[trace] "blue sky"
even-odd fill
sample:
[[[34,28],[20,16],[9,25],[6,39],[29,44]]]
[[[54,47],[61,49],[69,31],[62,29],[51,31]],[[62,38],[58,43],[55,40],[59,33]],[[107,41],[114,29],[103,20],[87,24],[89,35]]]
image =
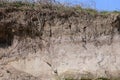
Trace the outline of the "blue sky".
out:
[[[56,0],[63,3],[67,2],[65,3],[74,4],[80,4],[84,7],[89,7],[102,11],[100,10],[104,10],[111,11],[116,10],[120,11],[120,0]]]

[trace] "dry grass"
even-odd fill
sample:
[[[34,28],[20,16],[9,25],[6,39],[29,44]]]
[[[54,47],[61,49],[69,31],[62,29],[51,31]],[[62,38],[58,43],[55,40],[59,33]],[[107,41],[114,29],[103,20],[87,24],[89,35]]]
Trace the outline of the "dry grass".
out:
[[[42,10],[50,10],[58,13],[62,15],[66,15],[64,16],[68,15],[69,16],[75,14],[80,14],[82,12],[83,13],[87,13],[91,15],[98,15],[99,14],[106,15],[110,13],[120,13],[119,11],[112,11],[114,12],[104,11],[98,12],[97,10],[89,8],[82,8],[82,7],[78,5],[74,6],[64,5],[54,1],[55,0],[51,1],[53,0],[45,0],[45,2],[40,1],[37,3],[33,3],[22,1],[24,2],[19,1],[11,2],[7,2],[3,1],[5,2],[0,2],[0,7],[13,7],[23,9],[21,10],[27,9]]]
[[[0,7],[10,7],[21,8],[25,8],[25,7],[33,9],[48,9],[54,11],[55,11],[62,14],[63,13],[74,13],[83,12],[87,12],[91,14],[95,14],[98,12],[96,10],[90,9],[82,9],[81,6],[71,6],[67,5],[67,6],[56,2],[52,3],[48,2],[44,3],[39,2],[37,3],[33,3],[25,2],[18,1],[14,2],[0,2]]]

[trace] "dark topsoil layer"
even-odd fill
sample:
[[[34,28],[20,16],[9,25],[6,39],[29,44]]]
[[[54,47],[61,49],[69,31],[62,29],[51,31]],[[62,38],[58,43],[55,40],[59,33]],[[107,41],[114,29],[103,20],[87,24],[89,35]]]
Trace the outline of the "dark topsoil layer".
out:
[[[87,33],[88,32],[88,36],[91,32],[91,36],[92,35],[97,33],[99,35],[95,35],[97,36],[103,34],[107,34],[105,35],[112,34],[113,34],[116,29],[118,34],[120,31],[120,16],[119,12],[99,12],[95,10],[91,9],[84,9],[79,6],[69,7],[71,6],[66,6],[59,4],[34,4],[26,3],[16,2],[14,3],[0,3],[0,43],[6,43],[10,46],[14,37],[15,36],[19,36],[22,38],[29,37],[33,38],[39,36],[41,39],[47,29],[45,29],[46,24],[50,26],[55,26],[56,24],[56,22],[60,22],[60,25],[64,25],[65,23],[69,24],[64,28],[67,29],[69,28],[72,29],[71,26],[74,25],[80,24],[84,25],[82,26],[75,27],[76,31],[75,33],[80,32],[81,32],[80,30]],[[51,36],[56,34],[57,33],[53,34],[52,30],[53,28],[51,27],[48,35],[49,35],[50,38]],[[86,32],[86,27],[91,28],[87,30],[91,30],[93,27],[93,31],[88,31]],[[99,25],[97,24],[98,22],[99,24]],[[94,22],[97,21],[96,23]],[[63,32],[65,32],[64,30]],[[57,34],[59,34],[58,32]]]

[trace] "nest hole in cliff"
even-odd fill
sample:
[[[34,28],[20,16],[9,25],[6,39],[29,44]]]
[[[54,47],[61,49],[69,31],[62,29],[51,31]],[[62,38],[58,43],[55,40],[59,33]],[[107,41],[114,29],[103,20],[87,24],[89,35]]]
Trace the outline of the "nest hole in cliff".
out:
[[[7,26],[9,25],[0,24],[0,48],[5,48],[12,45],[13,41],[13,37],[14,37],[12,33],[12,29]]]

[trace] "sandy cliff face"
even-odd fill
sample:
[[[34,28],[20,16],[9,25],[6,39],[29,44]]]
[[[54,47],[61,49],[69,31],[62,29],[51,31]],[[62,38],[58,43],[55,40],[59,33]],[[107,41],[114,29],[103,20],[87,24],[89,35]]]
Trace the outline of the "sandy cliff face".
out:
[[[101,15],[100,14],[94,15],[88,14],[90,13],[82,12],[77,14],[73,13],[67,13],[59,14],[56,12],[48,10],[22,10],[14,8],[5,8],[0,10],[0,80],[7,79],[12,80],[51,80],[60,79],[60,80],[65,77],[71,77],[77,79],[82,78],[80,77],[93,78],[103,77],[112,78],[118,78],[120,73],[120,56],[120,39],[119,35],[120,31],[120,16],[119,14],[115,14]]]

